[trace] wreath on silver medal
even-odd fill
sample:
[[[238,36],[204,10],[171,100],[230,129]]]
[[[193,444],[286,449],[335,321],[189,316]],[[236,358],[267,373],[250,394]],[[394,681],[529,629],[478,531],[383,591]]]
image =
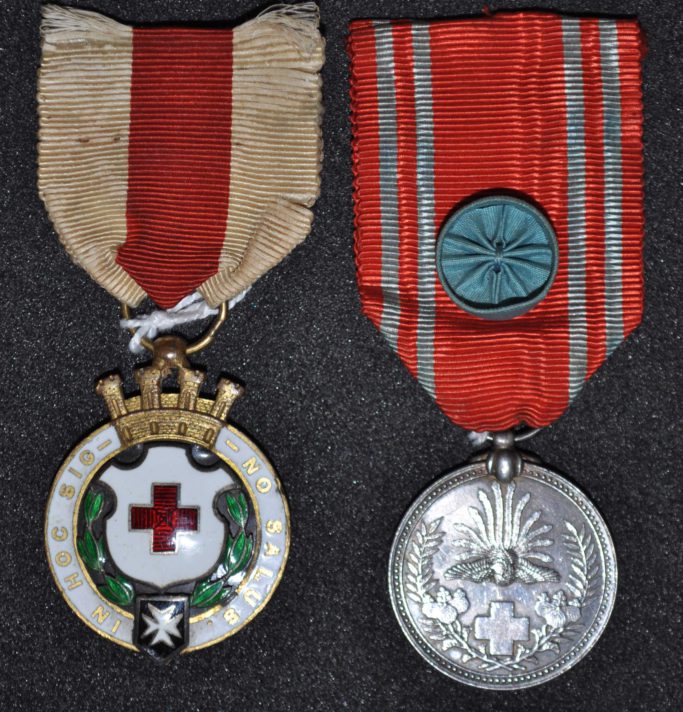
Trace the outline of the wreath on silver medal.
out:
[[[473,626],[463,623],[463,617],[470,609],[470,601],[464,588],[448,589],[435,574],[433,560],[441,548],[445,534],[441,528],[443,516],[428,522],[421,522],[410,543],[406,559],[406,590],[408,598],[419,605],[421,616],[418,621],[421,630],[445,652],[456,651],[460,663],[473,663],[482,672],[501,670],[513,673],[525,671],[543,655],[555,658],[560,656],[562,643],[576,638],[583,628],[581,614],[587,602],[597,594],[599,575],[598,556],[593,538],[583,525],[578,527],[566,520],[562,540],[568,555],[569,571],[563,586],[551,596],[546,591],[536,595],[535,611],[545,623],[530,628],[528,645],[517,644],[513,655],[493,655],[474,635]],[[538,510],[525,518],[524,509],[531,496],[527,494],[520,498],[513,510],[514,485],[509,486],[504,503],[499,483],[493,483],[494,505],[483,490],[478,491],[483,511],[470,507],[472,526],[460,523],[454,526],[462,537],[453,541],[453,547],[461,549],[455,564],[446,571],[446,578],[484,581],[489,573],[484,568],[491,565],[475,555],[485,553],[489,556],[505,546],[520,553],[516,579],[526,583],[559,581],[559,575],[551,568],[537,563],[546,564],[553,560],[542,549],[552,541],[542,537],[553,528],[548,524],[536,526],[541,514]]]

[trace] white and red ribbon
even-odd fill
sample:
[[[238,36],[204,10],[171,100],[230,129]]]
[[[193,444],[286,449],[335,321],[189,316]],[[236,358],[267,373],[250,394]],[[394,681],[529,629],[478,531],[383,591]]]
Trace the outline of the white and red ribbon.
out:
[[[120,300],[134,306],[148,294],[161,308],[170,308],[197,289],[212,307],[237,296],[307,236],[312,220],[311,208],[319,191],[322,40],[318,29],[318,7],[311,3],[280,5],[235,28],[131,27],[91,12],[48,5],[44,8],[42,61],[39,82],[40,135],[38,187],[66,250],[93,278]]]

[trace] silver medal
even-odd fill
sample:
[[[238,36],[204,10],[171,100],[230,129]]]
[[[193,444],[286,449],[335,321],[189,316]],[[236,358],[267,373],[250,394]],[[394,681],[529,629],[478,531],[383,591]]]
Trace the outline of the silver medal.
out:
[[[564,673],[586,655],[603,632],[613,608],[618,578],[614,547],[603,519],[585,495],[566,479],[540,465],[525,461],[515,476],[504,467],[491,477],[491,456],[488,462],[471,463],[439,479],[417,499],[405,516],[395,537],[390,557],[389,586],[393,608],[406,636],[418,651],[434,668],[463,683],[489,689],[517,689],[537,685]]]

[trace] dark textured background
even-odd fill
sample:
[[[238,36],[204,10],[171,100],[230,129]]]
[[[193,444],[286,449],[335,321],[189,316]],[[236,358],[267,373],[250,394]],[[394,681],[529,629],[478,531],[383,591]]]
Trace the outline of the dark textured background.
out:
[[[458,15],[479,12],[483,1],[320,1],[328,54],[324,71],[325,151],[322,191],[312,235],[282,265],[260,280],[198,364],[208,366],[212,380],[221,368],[246,382],[249,394],[233,409],[233,420],[262,443],[280,473],[291,506],[294,540],[286,574],[272,601],[251,625],[224,643],[159,667],[98,637],[74,617],[53,585],[43,552],[42,523],[50,480],[72,445],[106,416],[91,387],[99,373],[120,366],[131,385],[127,337],[117,329],[117,303],[72,263],[60,247],[36,191],[36,71],[39,61],[39,1],[3,0],[0,5],[1,211],[3,322],[0,512],[0,680],[3,710],[375,710],[681,710],[681,643],[681,368],[680,299],[683,234],[681,192],[682,3],[672,0],[535,2],[533,6],[576,12],[637,15],[647,34],[649,52],[644,62],[646,202],[646,307],[643,325],[594,377],[566,415],[531,441],[538,454],[590,493],[611,528],[619,556],[620,586],[613,619],[595,650],[568,674],[537,688],[517,693],[485,692],[459,685],[429,668],[404,638],[390,608],[385,582],[387,557],[394,531],[406,507],[430,480],[468,457],[466,435],[443,416],[360,312],[355,286],[352,247],[352,203],[345,28],[351,17]],[[70,3],[134,22],[239,20],[264,7],[261,2],[214,0],[93,0]],[[528,1],[490,2],[492,8],[529,7]]]

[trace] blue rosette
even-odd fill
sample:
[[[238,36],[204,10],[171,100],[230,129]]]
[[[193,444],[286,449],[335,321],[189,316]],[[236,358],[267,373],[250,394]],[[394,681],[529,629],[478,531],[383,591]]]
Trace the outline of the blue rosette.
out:
[[[439,235],[436,248],[436,267],[442,285],[452,300],[466,312],[483,318],[499,320],[509,319],[527,312],[545,297],[553,282],[557,271],[558,249],[555,233],[548,219],[536,208],[526,201],[505,195],[496,195],[475,200],[456,211],[444,224]]]

